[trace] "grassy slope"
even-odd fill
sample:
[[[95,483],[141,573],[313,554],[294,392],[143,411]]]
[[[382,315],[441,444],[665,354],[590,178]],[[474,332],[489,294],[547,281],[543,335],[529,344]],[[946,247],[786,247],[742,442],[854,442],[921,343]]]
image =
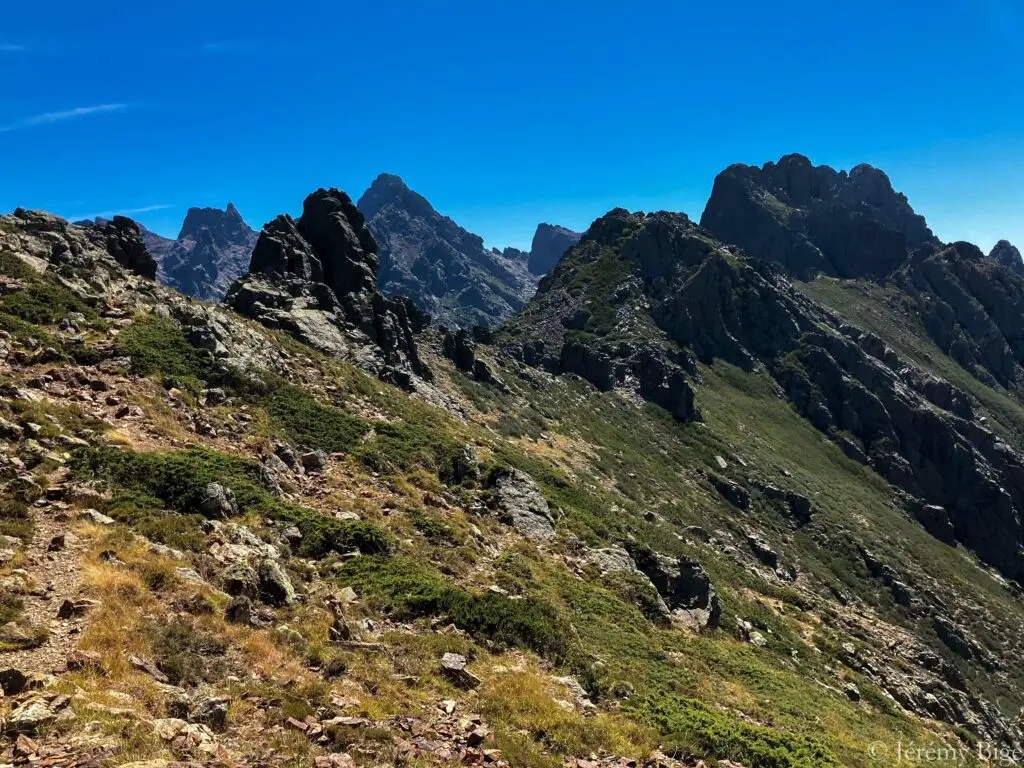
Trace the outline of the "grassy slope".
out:
[[[1008,639],[1019,626],[1019,604],[969,557],[936,541],[895,507],[888,485],[868,469],[848,459],[777,396],[767,378],[720,364],[704,370],[697,398],[706,416],[706,425],[678,425],[657,408],[627,404],[617,394],[597,395],[581,384],[559,379],[543,392],[530,394],[531,406],[517,410],[512,403],[474,389],[481,406],[502,414],[494,423],[508,434],[533,436],[518,440],[525,453],[557,457],[560,436],[571,455],[561,461],[569,469],[576,461],[577,495],[589,497],[574,505],[564,489],[548,485],[549,494],[567,514],[563,526],[594,544],[634,539],[665,552],[697,555],[708,569],[726,604],[722,630],[705,638],[649,629],[623,619],[637,612],[603,598],[591,603],[594,587],[556,587],[557,575],[546,576],[576,614],[576,627],[609,666],[642,690],[674,692],[743,711],[756,719],[797,734],[824,729],[826,741],[845,765],[867,764],[863,745],[887,733],[920,734],[920,725],[893,713],[880,696],[871,695],[878,708],[851,706],[837,690],[838,684],[828,667],[835,665],[837,648],[850,638],[829,626],[828,586],[855,595],[888,621],[919,633],[940,653],[944,650],[928,629],[899,608],[883,585],[871,579],[854,547],[855,540],[954,603],[959,599],[974,603],[986,617],[1005,617],[1005,623],[977,629]],[[687,524],[730,533],[740,541],[748,523],[768,532],[786,562],[796,563],[823,600],[813,601],[778,581],[765,581],[713,549],[679,539],[678,532]],[[709,489],[696,470],[717,471],[716,455],[741,458],[747,468],[731,463],[736,480],[748,474],[811,496],[818,514],[813,525],[796,532],[773,506],[757,501],[747,514],[727,505]],[[770,629],[768,649],[760,650],[732,640],[736,615]],[[657,511],[661,520],[651,523],[642,517],[646,511]],[[828,535],[837,543],[826,548],[819,542]],[[1018,703],[1004,699],[1008,712]],[[975,674],[975,684],[989,687]]]

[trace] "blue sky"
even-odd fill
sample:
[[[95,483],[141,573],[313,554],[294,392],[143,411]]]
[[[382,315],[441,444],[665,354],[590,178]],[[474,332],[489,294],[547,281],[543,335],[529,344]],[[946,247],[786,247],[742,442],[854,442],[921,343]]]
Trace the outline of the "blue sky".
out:
[[[299,211],[303,197],[318,186],[337,185],[357,198],[378,172],[397,173],[446,213],[493,245],[526,245],[541,220],[582,229],[610,207],[683,210],[698,219],[717,172],[732,162],[762,163],[794,150],[839,168],[866,161],[884,169],[944,240],[969,239],[987,248],[1004,236],[1024,246],[1024,59],[1020,52],[1024,6],[1016,0],[808,2],[668,2],[403,0],[396,2],[62,2],[5,7],[0,39],[0,209],[39,207],[70,217],[125,212],[163,234],[174,235],[188,206],[234,203],[255,228],[279,213]]]

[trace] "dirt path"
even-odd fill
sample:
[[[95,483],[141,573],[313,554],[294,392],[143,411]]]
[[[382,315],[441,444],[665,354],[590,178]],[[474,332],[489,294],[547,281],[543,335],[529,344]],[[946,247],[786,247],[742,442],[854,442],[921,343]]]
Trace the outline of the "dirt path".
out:
[[[34,594],[23,594],[24,610],[19,624],[24,622],[34,628],[45,627],[49,633],[47,640],[39,647],[22,650],[0,651],[0,667],[18,669],[24,673],[51,673],[64,670],[68,655],[75,647],[85,618],[79,615],[65,620],[58,617],[58,611],[66,599],[74,600],[81,598],[82,560],[86,545],[69,534],[63,548],[51,551],[51,544],[57,536],[70,533],[71,521],[63,505],[45,500],[32,507],[34,530],[33,540],[26,548],[21,566],[30,576]]]

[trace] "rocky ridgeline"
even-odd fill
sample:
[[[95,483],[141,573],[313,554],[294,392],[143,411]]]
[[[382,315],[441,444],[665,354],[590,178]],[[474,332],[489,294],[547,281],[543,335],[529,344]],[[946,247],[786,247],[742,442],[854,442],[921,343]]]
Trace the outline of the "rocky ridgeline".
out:
[[[532,274],[542,276],[556,266],[568,249],[580,241],[581,234],[561,226],[542,223],[538,226],[533,239],[530,252],[527,256],[529,269]]]
[[[530,254],[510,247],[502,251],[486,248],[481,237],[465,230],[450,218],[437,212],[426,198],[412,190],[398,176],[381,173],[360,199],[358,205],[380,250],[380,288],[386,296],[408,296],[422,310],[443,326],[468,329],[476,325],[495,325],[511,317],[535,292],[537,276],[547,271],[579,236],[564,228],[543,224],[538,228]]]
[[[112,260],[128,270],[146,278],[154,279],[157,273],[158,265],[145,247],[139,225],[128,217],[116,216],[112,220],[101,219],[81,225],[69,224],[66,220],[41,211],[29,211],[19,208],[10,216],[2,217],[7,226],[0,230],[0,238],[13,238],[7,245],[8,250],[22,254],[39,272],[48,269],[50,265],[88,271]]]
[[[1005,240],[997,244],[987,259],[977,247],[968,243],[941,244],[903,195],[895,191],[884,172],[863,164],[848,172],[813,165],[804,156],[790,155],[760,168],[736,164],[719,174],[700,223],[719,240],[741,246],[749,255],[780,265],[787,273],[803,280],[821,274],[845,278],[868,278],[897,284],[915,302],[929,334],[944,352],[986,383],[1012,387],[1019,378],[1024,352],[1020,329],[1024,326],[1024,267],[1018,250]]]
[[[221,300],[234,281],[247,270],[258,235],[247,225],[234,205],[229,203],[225,210],[214,208],[189,208],[177,239],[166,248],[157,245],[164,253],[159,259],[161,267],[161,281],[187,295],[213,302]]]
[[[942,247],[927,246],[915,251],[892,277],[915,303],[929,335],[944,352],[985,383],[1012,389],[1021,379],[1021,366],[1024,362],[1024,274],[997,258],[988,258],[974,245],[963,241]]]
[[[723,359],[746,370],[767,369],[800,413],[831,438],[851,457],[868,465],[929,507],[927,527],[964,543],[1011,578],[1024,578],[1024,535],[1017,510],[1024,509],[1024,457],[973,419],[971,400],[956,387],[917,370],[877,338],[847,324],[794,289],[784,277],[764,261],[748,261],[740,251],[722,245],[680,213],[632,214],[618,209],[599,219],[553,274],[542,283],[538,295],[511,326],[503,348],[521,360],[560,373],[575,373],[603,390],[629,387],[683,419],[699,418],[692,381],[696,380],[696,363]],[[605,276],[602,296],[596,293],[595,271]]]
[[[236,281],[225,298],[225,304],[244,316],[287,332],[311,346],[338,357],[351,360],[384,379],[411,388],[413,377],[430,377],[429,369],[421,362],[413,334],[426,320],[406,300],[385,298],[377,289],[378,258],[376,242],[364,223],[363,216],[343,191],[320,189],[306,198],[299,220],[282,214],[264,227],[254,248],[248,274]]]

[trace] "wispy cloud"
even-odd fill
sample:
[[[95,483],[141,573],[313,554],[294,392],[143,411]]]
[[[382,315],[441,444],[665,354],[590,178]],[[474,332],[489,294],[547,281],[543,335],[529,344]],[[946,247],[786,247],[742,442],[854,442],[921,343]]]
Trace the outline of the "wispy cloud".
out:
[[[0,133],[57,123],[103,113],[119,112],[128,109],[129,104],[119,103],[82,107],[61,111],[44,113],[27,117],[10,124],[0,126]]]
[[[0,43],[0,53],[14,53],[27,51],[27,47],[23,45],[7,43]]]
[[[74,215],[65,217],[70,221],[89,220],[97,218],[111,218],[116,215],[131,215],[163,210],[175,207],[173,204],[155,204],[140,207],[130,208],[125,208],[94,213]]]

